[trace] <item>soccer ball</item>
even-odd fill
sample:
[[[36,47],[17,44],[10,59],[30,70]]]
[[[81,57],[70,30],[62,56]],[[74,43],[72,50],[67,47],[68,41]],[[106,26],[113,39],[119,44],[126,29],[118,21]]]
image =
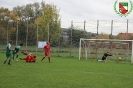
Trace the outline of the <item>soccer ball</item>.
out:
[[[120,57],[118,59],[120,62],[122,58]]]

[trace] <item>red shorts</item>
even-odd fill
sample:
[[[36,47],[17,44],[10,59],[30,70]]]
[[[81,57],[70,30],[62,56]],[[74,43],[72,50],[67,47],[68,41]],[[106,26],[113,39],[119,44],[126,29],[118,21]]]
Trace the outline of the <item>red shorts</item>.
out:
[[[49,52],[45,52],[45,56],[49,56]]]

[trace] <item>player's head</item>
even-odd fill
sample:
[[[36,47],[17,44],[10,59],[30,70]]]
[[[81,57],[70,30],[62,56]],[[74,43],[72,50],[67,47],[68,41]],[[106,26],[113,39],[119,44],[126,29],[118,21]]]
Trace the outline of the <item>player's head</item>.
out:
[[[36,56],[33,57],[36,58]]]
[[[24,44],[20,44],[21,48],[23,45]]]
[[[46,42],[46,44],[49,44],[49,42]]]
[[[109,54],[109,52],[106,53]]]
[[[11,40],[8,42],[11,44],[14,42]]]

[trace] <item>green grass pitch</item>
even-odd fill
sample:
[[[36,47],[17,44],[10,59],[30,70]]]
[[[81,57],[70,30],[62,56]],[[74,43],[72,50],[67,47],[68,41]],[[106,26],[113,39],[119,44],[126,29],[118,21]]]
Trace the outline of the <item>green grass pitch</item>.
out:
[[[102,62],[97,62],[96,60],[92,59],[86,60],[84,59],[78,60],[78,56],[69,57],[69,54],[62,54],[59,58],[57,54],[55,54],[51,53],[51,63],[48,63],[48,61],[47,56],[41,63],[40,61],[43,55],[43,53],[42,52],[34,53],[33,54],[37,55],[37,59],[36,63],[27,63],[24,61],[17,61],[11,62],[11,65],[7,65],[7,64],[4,66],[2,65],[5,58],[5,53],[0,52],[0,64],[1,62],[0,71],[0,88],[132,88],[133,86],[133,65],[131,65],[129,61],[122,61],[117,63],[114,61],[110,60],[106,63]],[[19,55],[21,55],[18,57],[26,57],[20,53]]]

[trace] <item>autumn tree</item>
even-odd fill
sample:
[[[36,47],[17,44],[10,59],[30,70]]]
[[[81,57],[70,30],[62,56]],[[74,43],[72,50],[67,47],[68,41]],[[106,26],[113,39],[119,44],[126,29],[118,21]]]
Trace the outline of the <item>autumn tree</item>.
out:
[[[43,7],[42,14],[42,16],[38,17],[36,21],[36,24],[40,25],[39,26],[39,39],[42,40],[53,42],[57,42],[59,37],[58,38],[59,34],[59,31],[61,31],[60,24],[60,20],[59,11],[56,6],[52,4],[48,4],[42,3]]]
[[[109,39],[109,35],[105,33],[101,32],[98,37],[100,39]]]
[[[6,40],[6,37],[4,35],[5,35],[7,36],[8,32],[6,30],[8,29],[10,34],[9,35],[10,39],[15,40],[16,40],[16,37],[18,37],[18,41],[19,40],[24,42],[25,43],[27,36],[28,38],[28,42],[29,40],[30,44],[36,44],[37,37],[37,32],[38,34],[39,36],[39,40],[43,40],[44,41],[48,40],[48,36],[50,42],[56,41],[57,42],[59,37],[58,36],[60,30],[61,32],[60,24],[60,20],[59,11],[55,5],[51,4],[45,4],[44,0],[43,2],[42,0],[41,4],[36,2],[37,3],[29,4],[21,6],[14,7],[13,10],[9,11],[8,9],[4,8],[0,8],[0,32],[2,33],[0,36],[0,38]],[[38,32],[37,31],[37,25],[39,30]],[[9,20],[10,22],[12,24],[9,24]],[[17,35],[17,30],[18,32],[18,36]]]
[[[9,28],[9,24],[8,26],[10,18],[9,15],[10,17],[10,11],[6,8],[2,8],[4,7],[0,8],[0,37],[1,43],[6,43],[5,39],[6,41],[7,39],[7,32]]]

